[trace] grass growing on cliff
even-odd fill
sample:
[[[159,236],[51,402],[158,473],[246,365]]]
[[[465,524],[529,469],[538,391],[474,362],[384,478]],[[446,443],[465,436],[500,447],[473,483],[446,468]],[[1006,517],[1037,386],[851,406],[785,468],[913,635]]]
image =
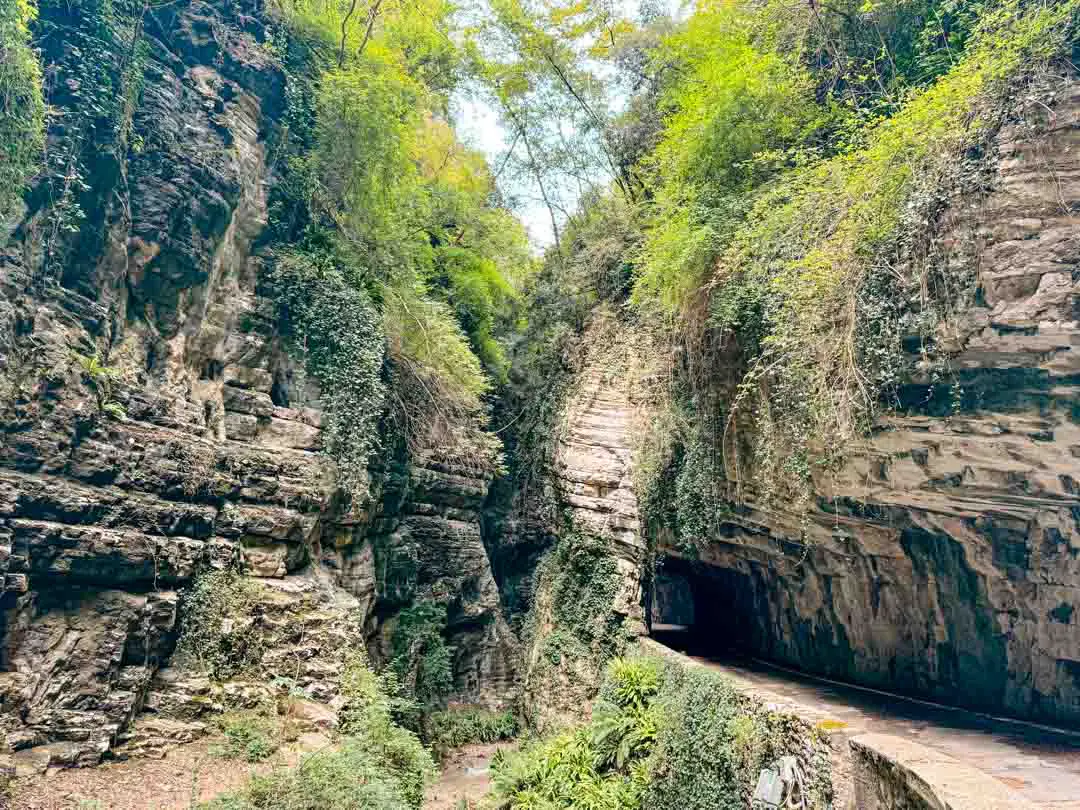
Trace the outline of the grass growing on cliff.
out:
[[[214,680],[221,681],[256,668],[261,659],[263,650],[261,640],[256,628],[254,611],[259,585],[232,569],[207,571],[199,575],[189,591],[184,594],[181,606],[181,632],[174,655],[175,661],[203,671]]]

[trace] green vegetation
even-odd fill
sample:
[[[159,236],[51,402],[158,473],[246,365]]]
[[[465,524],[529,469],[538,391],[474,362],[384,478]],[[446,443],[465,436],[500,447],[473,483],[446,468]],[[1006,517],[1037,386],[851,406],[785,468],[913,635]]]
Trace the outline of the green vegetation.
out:
[[[477,468],[494,469],[498,463],[497,442],[469,440],[486,422],[485,395],[508,368],[503,343],[514,323],[518,284],[533,272],[522,226],[496,202],[494,181],[482,157],[462,145],[445,119],[450,94],[458,87],[468,59],[467,48],[457,42],[453,8],[442,0],[405,4],[374,0],[369,4],[284,1],[277,7],[288,34],[283,45],[290,82],[290,125],[279,145],[287,169],[273,201],[275,239],[291,247],[279,254],[274,286],[282,323],[328,397],[329,427],[326,450],[337,460],[342,488],[359,497],[368,492],[364,467],[376,445],[376,424],[385,409],[395,433],[384,445],[402,440],[412,452],[455,442],[463,443]],[[333,303],[343,304],[339,313],[327,312]]]
[[[517,719],[512,711],[496,712],[474,706],[455,706],[448,709],[431,713],[424,718],[422,737],[439,759],[453,750],[472,743],[489,743],[508,740],[518,735],[519,729]]]
[[[176,661],[204,671],[214,680],[221,681],[242,673],[249,672],[258,665],[262,656],[262,644],[255,625],[255,605],[260,585],[231,569],[207,571],[197,577],[193,586],[184,596],[181,608],[182,631],[174,654]]]
[[[126,418],[126,412],[121,404],[114,399],[114,387],[120,376],[119,369],[103,364],[97,352],[92,356],[87,356],[75,353],[74,357],[86,382],[90,385],[94,393],[98,414],[122,421]]]
[[[422,601],[400,612],[392,638],[392,659],[390,665],[408,695],[417,702],[419,708],[430,710],[438,705],[453,687],[453,648],[447,645],[443,636],[447,621],[446,605]],[[413,718],[412,725],[418,723],[419,718]]]
[[[251,764],[267,760],[279,747],[279,739],[282,732],[280,725],[275,719],[253,712],[232,712],[222,716],[216,721],[224,736],[224,742],[216,752],[227,759],[241,759]]]
[[[436,771],[432,758],[415,735],[399,726],[393,720],[396,704],[386,680],[372,673],[361,655],[350,660],[342,679],[342,695],[346,700],[341,728],[342,737],[332,748],[308,754],[296,768],[280,768],[268,774],[253,777],[244,789],[202,805],[203,810],[353,810],[358,807],[373,810],[415,810],[420,807],[425,786],[434,778]]]
[[[935,353],[940,336],[974,293],[975,268],[943,263],[937,225],[955,194],[982,190],[995,156],[987,144],[1005,121],[1021,118],[1029,128],[1042,118],[1019,109],[1052,101],[1054,76],[1068,71],[1080,3],[1025,0],[846,0],[827,4],[717,0],[699,3],[683,22],[647,10],[633,20],[588,3],[530,9],[508,2],[490,23],[503,34],[487,76],[503,109],[505,126],[523,142],[508,155],[551,212],[557,240],[524,294],[529,319],[500,408],[513,425],[506,438],[517,488],[540,479],[558,427],[555,419],[589,313],[601,301],[627,320],[666,327],[667,361],[651,435],[639,435],[637,487],[649,531],[670,528],[686,549],[710,540],[734,500],[776,502],[805,519],[813,504],[814,479],[839,465],[849,444],[866,430],[910,370],[912,341],[922,344],[920,363],[937,379],[950,372]],[[592,178],[572,217],[558,198],[568,177]],[[567,109],[583,122],[562,145],[552,128]],[[630,100],[616,106],[605,86],[619,89]]]
[[[622,627],[622,617],[612,611],[621,582],[609,540],[572,530],[562,536],[553,550],[543,561],[537,572],[538,587],[544,591],[544,599],[550,600],[551,626],[543,628],[542,656],[553,664],[559,664],[564,656],[574,660],[591,660],[600,668],[612,657],[621,653],[626,637]]]
[[[928,337],[970,290],[963,277],[942,277],[932,263],[919,261],[919,223],[933,221],[943,202],[939,194],[959,182],[967,149],[977,146],[1001,119],[999,95],[1059,51],[1079,4],[1063,3],[1050,7],[1007,3],[982,13],[962,57],[949,71],[924,90],[912,89],[895,114],[867,124],[853,138],[854,144],[831,157],[791,171],[756,199],[747,217],[719,258],[713,278],[712,314],[716,327],[733,330],[747,350],[747,369],[728,413],[723,449],[734,467],[741,449],[736,426],[743,412],[753,416],[752,462],[756,486],[766,496],[787,497],[807,505],[812,465],[827,460],[868,425],[883,391],[896,382],[900,336],[914,331]],[[890,268],[907,264],[906,272],[892,283]]]
[[[30,177],[41,169],[44,145],[45,105],[42,93],[42,77],[39,63],[30,46],[30,23],[37,17],[37,5],[30,0],[3,0],[0,4],[0,221],[11,215]]]
[[[702,668],[644,657],[614,660],[610,665],[589,723],[525,747],[518,753],[497,756],[494,766],[493,806],[501,810],[532,808],[602,808],[606,810],[662,810],[673,807],[705,810],[746,808],[760,769],[788,754],[796,757],[807,788],[801,799],[809,809],[831,807],[827,742],[794,718],[768,711],[738,693],[723,677]]]
[[[45,102],[57,114],[46,116],[49,132],[46,160],[39,164],[35,183],[27,199],[31,214],[42,215],[36,230],[42,252],[38,280],[60,283],[84,262],[91,261],[103,250],[108,229],[105,220],[109,207],[101,204],[123,174],[122,165],[141,142],[132,127],[141,92],[146,51],[143,22],[152,4],[136,0],[86,0],[75,6],[51,1],[40,3],[40,14],[32,24],[33,41],[48,69]]]
[[[320,385],[327,406],[323,437],[324,448],[336,461],[340,485],[349,491],[365,491],[368,484],[368,462],[374,449],[376,423],[382,412],[385,387],[381,374],[384,354],[380,318],[366,291],[350,284],[333,262],[297,253],[279,255],[270,278],[284,336],[294,348],[306,354],[307,367]]]

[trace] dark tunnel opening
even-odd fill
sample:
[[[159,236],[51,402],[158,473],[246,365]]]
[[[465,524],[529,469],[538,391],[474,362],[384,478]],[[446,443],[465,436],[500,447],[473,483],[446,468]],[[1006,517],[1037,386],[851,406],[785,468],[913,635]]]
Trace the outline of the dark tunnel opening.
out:
[[[683,653],[715,659],[758,654],[762,647],[760,619],[769,614],[755,603],[755,590],[751,587],[748,575],[732,569],[709,566],[698,561],[666,556],[656,568],[650,600],[649,621],[650,636],[662,644]]]

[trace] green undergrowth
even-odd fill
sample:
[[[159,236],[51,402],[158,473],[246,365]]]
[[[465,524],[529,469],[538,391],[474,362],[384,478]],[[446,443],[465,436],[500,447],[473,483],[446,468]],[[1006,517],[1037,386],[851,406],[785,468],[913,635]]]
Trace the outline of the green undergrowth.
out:
[[[338,739],[329,747],[306,755],[296,767],[279,767],[265,775],[254,776],[242,790],[200,805],[203,810],[377,810],[416,810],[421,806],[425,788],[434,779],[437,772],[433,759],[418,737],[395,722],[394,718],[399,708],[395,685],[369,668],[363,656],[357,655],[350,660],[342,677],[341,692],[344,701]],[[247,755],[255,737],[248,724],[235,734],[240,752]],[[256,753],[263,752],[259,742]]]
[[[206,571],[200,574],[184,596],[181,605],[181,632],[174,655],[177,663],[203,671],[216,682],[255,670],[262,658],[263,642],[255,626],[259,584],[232,569]]]
[[[238,759],[251,763],[262,762],[274,754],[280,746],[283,731],[277,718],[256,712],[231,712],[223,715],[216,721],[223,734],[223,742],[214,749],[215,753],[227,759]]]
[[[500,753],[493,763],[491,806],[498,810],[570,808],[596,810],[741,810],[748,805],[761,768],[771,766],[782,756],[795,755],[805,788],[798,798],[806,808],[831,808],[832,795],[827,742],[797,718],[771,711],[736,691],[725,678],[704,668],[651,656],[614,659],[608,667],[590,722],[532,743],[515,753]]]
[[[454,706],[447,709],[430,713],[423,720],[421,736],[430,747],[437,759],[441,759],[453,750],[469,744],[498,742],[515,738],[520,730],[517,718],[512,710],[495,711],[473,706]]]

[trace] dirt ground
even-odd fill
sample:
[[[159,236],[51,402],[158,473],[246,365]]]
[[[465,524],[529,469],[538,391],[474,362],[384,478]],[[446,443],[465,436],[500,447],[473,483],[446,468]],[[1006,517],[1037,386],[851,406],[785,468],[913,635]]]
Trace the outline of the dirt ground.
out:
[[[163,759],[135,758],[117,762],[109,762],[93,768],[58,769],[16,779],[11,801],[5,806],[0,798],[0,810],[173,810],[189,810],[199,803],[240,788],[252,774],[295,765],[303,754],[326,746],[330,742],[322,735],[305,735],[297,743],[281,750],[264,763],[253,765],[241,761],[224,759],[213,751],[221,740],[210,738],[176,747]],[[467,746],[451,754],[443,764],[440,780],[428,791],[423,810],[456,810],[476,807],[490,786],[488,767],[496,749],[513,747],[511,743]]]
[[[424,810],[458,810],[462,808],[473,810],[479,806],[479,800],[486,794],[491,782],[489,768],[491,760],[498,749],[514,749],[515,743],[479,744],[466,746],[454,752],[443,762],[440,779],[429,791],[423,806]]]
[[[164,759],[136,758],[103,764],[93,768],[53,769],[42,774],[21,777],[16,780],[10,807],[15,810],[188,810],[198,803],[241,787],[252,773],[265,773],[275,768],[294,765],[304,753],[326,746],[330,741],[320,734],[303,735],[296,743],[281,749],[265,762],[254,765],[238,760],[227,760],[213,751],[221,740],[209,738],[173,748]]]

